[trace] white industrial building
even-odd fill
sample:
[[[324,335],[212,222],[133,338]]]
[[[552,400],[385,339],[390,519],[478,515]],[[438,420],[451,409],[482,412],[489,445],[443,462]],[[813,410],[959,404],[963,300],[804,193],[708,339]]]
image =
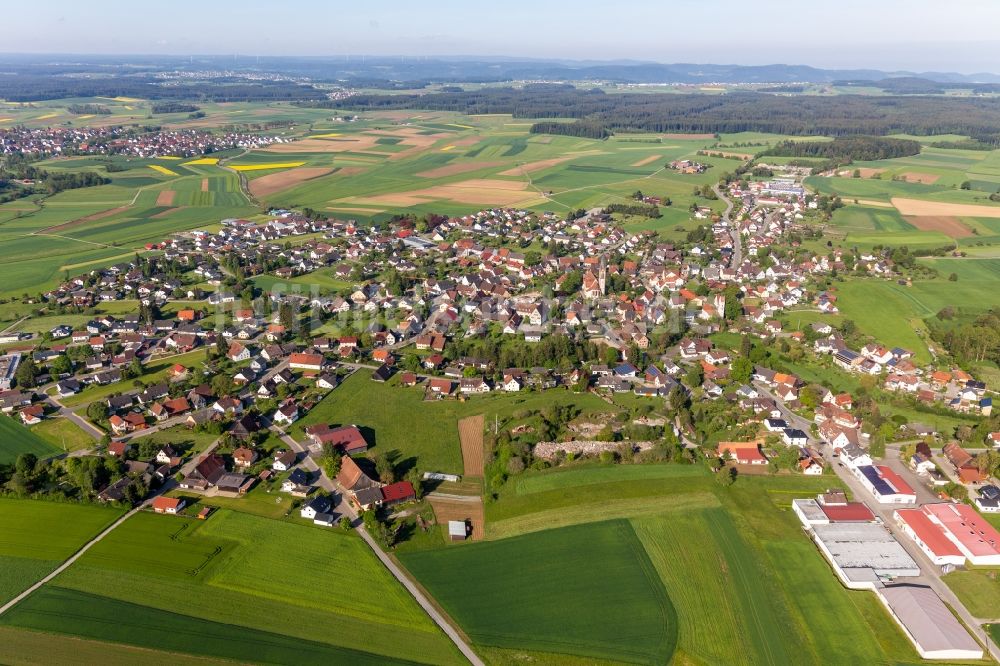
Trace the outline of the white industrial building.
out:
[[[876,594],[913,644],[922,658],[931,660],[977,660],[983,658],[983,650],[933,590],[927,587],[911,585],[893,585],[876,590]]]

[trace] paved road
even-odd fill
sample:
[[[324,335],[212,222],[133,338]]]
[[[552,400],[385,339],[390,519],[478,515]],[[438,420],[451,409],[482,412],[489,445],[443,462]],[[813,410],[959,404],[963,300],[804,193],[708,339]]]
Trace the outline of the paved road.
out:
[[[72,409],[65,407],[56,397],[45,395],[44,401],[56,409],[59,415],[69,419],[75,423],[95,440],[100,440],[106,433],[95,426],[86,419],[77,414]]]
[[[826,458],[844,486],[848,487],[855,498],[862,500],[872,509],[920,568],[922,573],[919,577],[907,578],[901,582],[929,586],[947,604],[953,609],[965,625],[988,650],[994,659],[1000,662],[1000,651],[981,626],[994,621],[990,618],[978,618],[972,615],[960,600],[942,580],[940,571],[917,545],[897,527],[893,514],[895,508],[911,508],[911,505],[882,505],[872,499],[868,491],[847,467],[837,460],[830,457],[829,446],[818,446]],[[879,462],[902,476],[917,492],[919,505],[939,501],[925,486],[908,467],[899,460],[898,445],[888,445],[885,459]],[[763,385],[754,383],[758,391],[776,401],[782,412],[783,418],[790,426],[801,429],[808,434],[810,422],[791,411]],[[819,445],[818,441],[809,434],[810,444]]]
[[[733,244],[733,254],[731,259],[730,266],[736,267],[742,263],[743,250],[742,245],[742,238],[734,222],[731,218],[731,214],[734,207],[734,203],[723,191],[718,184],[713,186],[713,190],[718,197],[727,205],[722,217],[728,223]]]

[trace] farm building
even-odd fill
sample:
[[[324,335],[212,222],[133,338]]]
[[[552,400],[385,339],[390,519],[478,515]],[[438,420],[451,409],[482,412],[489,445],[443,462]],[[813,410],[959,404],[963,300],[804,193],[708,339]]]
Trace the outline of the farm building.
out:
[[[930,660],[977,660],[983,657],[982,649],[933,590],[928,587],[911,585],[893,585],[876,590],[876,594],[902,628],[922,658]]]
[[[959,549],[930,518],[925,511],[921,509],[901,509],[894,512],[893,516],[903,533],[907,535],[928,557],[934,564],[939,566],[964,564],[965,558]]]
[[[896,519],[907,533],[936,564],[963,564],[965,559],[974,566],[1000,566],[1000,533],[973,508],[964,504],[938,503],[925,505],[919,509],[895,512]]]
[[[449,539],[452,541],[464,541],[468,535],[468,529],[466,521],[457,521],[453,520],[448,522],[448,529]]]

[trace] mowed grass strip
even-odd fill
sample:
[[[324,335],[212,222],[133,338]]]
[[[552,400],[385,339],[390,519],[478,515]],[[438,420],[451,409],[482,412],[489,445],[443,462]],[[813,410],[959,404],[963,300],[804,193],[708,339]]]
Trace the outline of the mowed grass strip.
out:
[[[676,643],[677,621],[675,611],[650,560],[627,521],[606,521],[460,547],[400,554],[402,561],[477,644],[637,663],[668,664]]]
[[[706,477],[705,468],[695,465],[669,464],[653,464],[651,465],[616,465],[596,466],[590,465],[578,468],[566,467],[559,467],[533,474],[520,477],[515,486],[518,496],[559,489],[570,486],[575,487],[618,481]]]
[[[249,631],[244,627],[209,621],[100,596],[53,586],[45,586],[0,619],[4,625],[69,634],[91,639],[136,645],[148,648],[239,660],[245,662],[299,665],[305,663],[398,664],[416,663],[300,639],[261,630]]]

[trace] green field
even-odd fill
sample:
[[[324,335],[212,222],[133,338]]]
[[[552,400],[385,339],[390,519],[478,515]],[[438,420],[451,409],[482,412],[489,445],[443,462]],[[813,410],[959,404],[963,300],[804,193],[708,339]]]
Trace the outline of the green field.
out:
[[[45,576],[120,515],[120,511],[90,505],[64,504],[28,500],[0,499],[0,603],[9,600]]]
[[[593,564],[578,568],[560,566],[552,575],[562,585],[551,593],[548,581],[534,582],[550,561],[573,562],[573,555],[538,557],[535,550],[544,546],[559,547],[594,529],[627,524],[640,542],[676,612],[677,634],[673,664],[805,664],[850,663],[912,664],[920,660],[903,634],[871,593],[845,591],[801,528],[790,508],[792,498],[811,496],[830,485],[828,480],[796,476],[740,477],[732,487],[722,487],[704,467],[677,465],[629,466],[584,465],[523,474],[487,507],[487,542],[401,553],[400,558],[487,654],[496,654],[499,664],[531,661],[565,663],[568,655],[639,662],[639,655],[600,656],[592,643],[578,639],[568,629],[586,621],[592,602],[580,605],[574,574],[584,570],[591,585],[601,585],[606,577],[593,570],[608,558],[593,556],[591,542],[577,546]],[[482,598],[481,592],[497,577],[519,582]],[[524,631],[530,625],[532,641],[513,647],[506,633]],[[557,641],[573,637],[570,648],[537,642],[553,632]],[[551,603],[559,609],[535,620],[536,605],[549,610]],[[533,603],[507,606],[513,593]],[[623,639],[616,647],[627,650],[643,644]],[[617,562],[633,562],[633,556],[617,555]],[[522,576],[531,584],[522,592]],[[536,602],[538,588],[547,592]],[[844,642],[842,629],[853,638]],[[605,636],[594,631],[591,640]]]
[[[21,453],[32,453],[41,459],[58,453],[62,450],[12,418],[5,415],[0,415],[0,464],[7,463],[13,463]]]
[[[352,376],[291,427],[291,432],[300,439],[306,426],[318,423],[341,424],[355,424],[364,431],[377,451],[384,453],[396,452],[401,461],[412,460],[420,470],[461,473],[463,469],[456,422],[465,416],[483,414],[503,420],[520,411],[542,409],[553,404],[572,404],[585,413],[609,411],[608,405],[592,394],[575,394],[568,391],[552,390],[543,392],[497,393],[474,397],[464,402],[455,400],[423,401],[423,387],[400,387],[396,381],[381,384],[371,381],[368,373],[362,370]]]
[[[477,644],[649,664],[668,663],[676,642],[676,616],[659,579],[631,526],[626,521],[613,521],[553,530],[460,548],[404,554],[401,559]]]
[[[398,660],[425,663],[457,663],[458,652],[375,557],[364,542],[351,533],[220,510],[206,521],[145,513],[135,515],[100,542],[52,582],[4,617],[5,623],[20,628],[52,631],[153,649],[253,661],[256,652],[277,663],[327,662],[394,663]],[[112,626],[99,618],[118,617]],[[168,627],[170,631],[147,631],[153,627]]]
[[[997,610],[1000,606],[1000,581],[998,577],[1000,571],[996,568],[976,568],[962,571],[955,571],[942,578],[972,614],[977,617],[988,618],[994,618],[998,615]]]

